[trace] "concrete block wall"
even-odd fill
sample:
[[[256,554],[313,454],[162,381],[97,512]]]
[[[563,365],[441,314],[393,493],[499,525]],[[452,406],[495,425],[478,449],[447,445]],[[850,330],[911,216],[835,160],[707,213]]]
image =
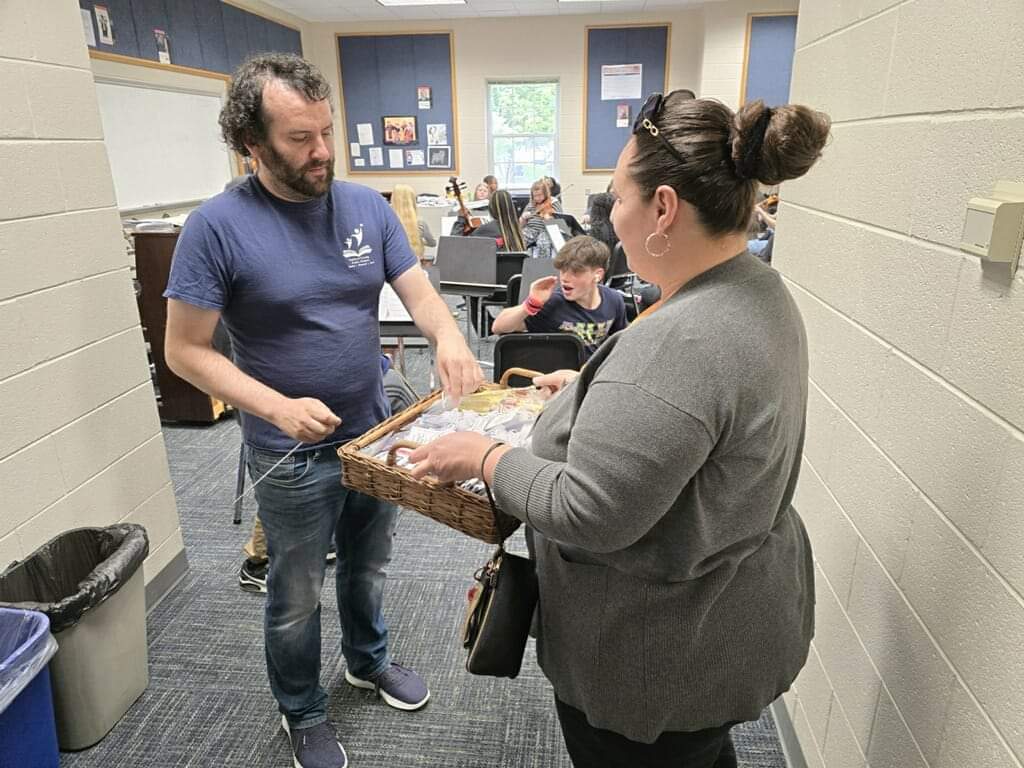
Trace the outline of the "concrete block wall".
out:
[[[1024,762],[1024,354],[1024,271],[1013,277],[957,250],[968,198],[987,195],[997,179],[1024,181],[1024,8],[1019,0],[815,0],[800,7],[792,99],[829,112],[835,120],[832,143],[810,177],[783,185],[775,259],[803,313],[809,335],[811,379],[804,467],[795,502],[807,524],[816,553],[817,631],[810,660],[785,702],[808,765],[832,768],[1020,768]]]
[[[143,568],[148,586],[184,562],[184,548],[103,139],[96,95],[77,4],[5,0],[0,6],[0,173],[0,466],[0,569],[66,529],[129,520],[147,526],[151,553]]]

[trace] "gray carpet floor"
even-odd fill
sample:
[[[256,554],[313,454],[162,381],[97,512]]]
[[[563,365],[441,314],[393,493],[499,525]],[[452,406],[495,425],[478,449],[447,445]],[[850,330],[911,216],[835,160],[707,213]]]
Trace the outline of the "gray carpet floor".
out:
[[[164,433],[190,567],[186,576],[148,616],[150,686],[103,742],[86,751],[61,755],[64,768],[184,768],[202,766],[233,768],[281,768],[293,764],[266,679],[262,638],[263,597],[239,591],[236,576],[256,505],[247,497],[243,525],[233,526],[231,519],[240,437],[235,421],[229,419],[208,427],[165,426]],[[557,725],[550,688],[537,666],[531,640],[520,677],[514,680],[482,678],[467,674],[457,633],[472,572],[489,556],[492,547],[466,537],[411,511],[402,511],[388,582],[386,608],[395,658],[420,672],[432,688],[431,702],[414,714],[396,711],[375,700],[372,692],[354,689],[344,681],[334,590],[323,590],[323,681],[330,694],[329,711],[354,768],[571,768]],[[768,712],[759,720],[733,729],[741,766],[745,768],[784,768],[785,762]],[[426,392],[429,364],[425,349],[406,351],[407,373],[418,391]],[[519,532],[510,543],[513,550],[526,551]],[[489,359],[490,346],[485,342],[476,348],[482,359]]]

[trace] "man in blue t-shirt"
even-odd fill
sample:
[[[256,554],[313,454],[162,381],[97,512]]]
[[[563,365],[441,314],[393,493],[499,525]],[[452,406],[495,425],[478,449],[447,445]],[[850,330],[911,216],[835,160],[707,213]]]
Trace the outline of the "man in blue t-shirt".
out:
[[[620,293],[602,284],[610,256],[607,245],[589,236],[578,236],[566,241],[553,261],[560,276],[545,277],[532,282],[527,300],[520,305],[507,308],[496,317],[492,326],[494,332],[501,334],[520,331],[539,333],[569,332],[578,336],[584,344],[586,360],[592,355],[608,336],[627,327],[625,303]]]
[[[430,695],[417,673],[392,661],[382,609],[385,568],[390,559],[397,508],[342,487],[336,445],[361,434],[388,415],[380,365],[378,297],[385,280],[391,284],[424,334],[436,344],[439,373],[447,391],[456,396],[475,390],[483,377],[444,303],[417,264],[399,221],[379,193],[353,184],[333,181],[334,143],[330,88],[321,74],[297,55],[265,54],[248,59],[235,74],[219,121],[226,141],[237,153],[258,159],[258,174],[204,204],[190,216],[178,241],[168,286],[167,362],[178,375],[244,412],[243,432],[256,493],[270,558],[265,626],[267,672],[298,767],[343,768],[348,760],[326,715],[327,694],[320,685],[320,596],[331,539],[337,546],[337,594],[348,683],[377,691],[386,703],[403,710],[419,709]],[[234,362],[211,348],[212,333],[221,317],[232,337]]]

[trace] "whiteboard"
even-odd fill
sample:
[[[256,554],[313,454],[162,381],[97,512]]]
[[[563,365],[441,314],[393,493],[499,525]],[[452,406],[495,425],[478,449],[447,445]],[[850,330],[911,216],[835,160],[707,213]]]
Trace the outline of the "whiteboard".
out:
[[[208,198],[222,191],[226,182],[234,176],[231,154],[221,138],[218,118],[222,103],[219,95],[162,89],[147,85],[97,81],[96,86],[106,145],[119,209],[126,210],[154,206],[170,206]]]

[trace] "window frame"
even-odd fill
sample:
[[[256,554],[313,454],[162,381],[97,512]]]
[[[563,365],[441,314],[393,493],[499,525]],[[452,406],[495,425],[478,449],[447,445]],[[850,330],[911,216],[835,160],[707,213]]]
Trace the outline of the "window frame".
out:
[[[491,87],[497,85],[553,84],[555,88],[554,121],[555,129],[552,134],[532,133],[499,134],[499,138],[529,138],[550,136],[553,141],[553,169],[551,175],[556,178],[560,177],[559,169],[560,163],[560,110],[561,88],[560,80],[557,76],[542,77],[488,78],[485,82],[485,121],[488,173],[495,173],[494,144],[495,135],[491,111]],[[533,181],[524,185],[510,185],[506,188],[513,192],[528,192]]]

